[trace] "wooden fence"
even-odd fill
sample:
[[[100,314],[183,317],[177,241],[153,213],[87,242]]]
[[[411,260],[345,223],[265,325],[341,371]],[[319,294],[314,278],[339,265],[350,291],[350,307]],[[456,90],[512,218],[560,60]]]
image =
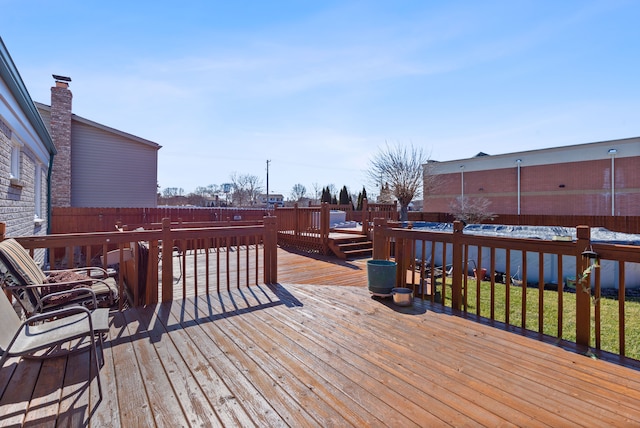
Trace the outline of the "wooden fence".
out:
[[[64,233],[106,232],[115,230],[115,224],[132,225],[146,225],[154,223],[160,224],[166,217],[174,223],[182,222],[187,223],[192,222],[249,221],[261,220],[270,213],[265,209],[221,208],[168,207],[154,208],[90,208],[52,207],[50,232],[55,234]]]
[[[477,315],[512,325],[515,317],[520,327],[563,338],[568,327],[575,326],[575,342],[600,350],[603,346],[602,339],[603,319],[601,293],[603,289],[601,266],[605,263],[612,263],[615,271],[617,310],[607,315],[608,320],[615,319],[614,325],[606,326],[618,330],[617,343],[606,343],[606,349],[624,356],[628,332],[638,329],[640,320],[630,320],[625,311],[628,272],[640,263],[640,247],[615,244],[591,243],[589,226],[578,226],[576,241],[551,241],[470,235],[463,233],[463,225],[459,222],[454,223],[453,233],[423,231],[391,226],[384,220],[376,220],[373,233],[374,259],[394,259],[397,264],[396,287],[415,286],[415,291],[434,301],[438,298],[445,303],[448,290],[452,307],[464,311],[474,308]],[[504,313],[497,313],[497,290],[498,282],[496,263],[497,255],[503,255],[506,262],[504,281]],[[574,278],[576,308],[564,308],[564,294],[570,292],[568,278]],[[557,314],[554,327],[545,325],[545,313],[550,303]],[[555,287],[544,280],[549,274],[549,260],[555,268]],[[511,301],[517,291],[521,307],[513,309]],[[549,285],[555,290],[556,302],[548,302]],[[489,310],[481,313],[482,302],[489,302]],[[535,290],[537,297],[528,300],[529,290]],[[565,267],[571,262],[576,263],[572,272]],[[517,276],[512,274],[518,263]],[[528,280],[537,275],[537,281]],[[468,296],[475,296],[471,303]],[[481,272],[490,272],[487,277]],[[612,284],[603,284],[608,288]],[[637,288],[640,284],[631,284]]]

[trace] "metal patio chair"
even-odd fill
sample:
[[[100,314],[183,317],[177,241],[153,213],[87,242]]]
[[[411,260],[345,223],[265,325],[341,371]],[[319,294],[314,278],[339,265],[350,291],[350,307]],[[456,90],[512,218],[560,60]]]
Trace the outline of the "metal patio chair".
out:
[[[97,267],[90,267],[53,271],[43,271],[19,242],[12,238],[0,241],[0,283],[4,289],[9,290],[17,300],[27,316],[38,313],[56,309],[64,305],[79,303],[86,304],[96,303],[102,306],[111,306],[118,300],[118,290],[112,278],[96,278],[89,274],[79,275],[80,271],[85,272],[98,271],[105,277],[107,272]],[[60,282],[50,283],[49,279],[56,274],[73,275],[73,279]],[[91,289],[95,294],[94,299],[84,291],[76,289]],[[55,294],[55,296],[45,299],[47,292]],[[55,293],[63,290],[67,290],[66,294]]]
[[[99,342],[102,356],[103,350],[102,336],[95,328],[96,324],[107,324],[108,311],[105,307],[91,311],[85,307],[77,305],[58,309],[44,314],[38,314],[21,321],[9,300],[4,296],[0,296],[0,370],[9,357],[51,358],[86,349],[90,350],[89,368],[89,383],[91,379],[91,372],[95,366],[100,398],[102,400],[102,390],[100,376],[100,367],[96,342]],[[79,344],[66,350],[58,350],[63,344],[87,337],[90,343],[78,349]],[[53,316],[57,317],[53,321],[43,322]]]

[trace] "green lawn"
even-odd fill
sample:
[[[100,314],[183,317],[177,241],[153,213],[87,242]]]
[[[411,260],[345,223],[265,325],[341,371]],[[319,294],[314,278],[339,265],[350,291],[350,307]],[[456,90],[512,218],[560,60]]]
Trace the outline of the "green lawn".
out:
[[[619,344],[619,301],[611,298],[601,298],[600,302],[601,320],[601,349],[609,352],[620,353]],[[509,313],[509,324],[515,326],[522,327],[522,302],[523,290],[521,286],[510,285],[510,302],[508,312],[506,305],[506,284],[495,283],[495,319],[502,322],[506,322],[506,314]],[[624,302],[625,338],[625,355],[635,359],[640,359],[640,302],[636,299],[628,299]],[[544,290],[543,295],[543,303],[542,332],[553,337],[558,337],[558,293],[554,290]],[[562,339],[575,342],[575,334],[576,296],[573,292],[562,292],[563,304],[562,316],[563,320]],[[528,287],[526,291],[526,330],[539,331],[539,292],[537,288]],[[490,282],[482,280],[480,292],[480,316],[490,318],[491,310]],[[476,304],[476,279],[469,278],[467,284],[468,289],[467,302],[467,311],[471,313],[477,313]],[[595,312],[592,304],[591,317],[591,346],[595,348]],[[451,306],[451,294],[450,279],[447,279],[447,285],[445,305]],[[438,290],[442,289],[439,284]]]

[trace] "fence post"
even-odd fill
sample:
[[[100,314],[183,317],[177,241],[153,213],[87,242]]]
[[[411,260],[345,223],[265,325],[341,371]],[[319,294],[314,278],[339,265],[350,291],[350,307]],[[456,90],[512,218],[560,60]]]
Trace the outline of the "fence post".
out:
[[[171,234],[171,219],[166,217],[162,219],[162,261],[163,259],[162,268],[162,302],[169,302],[173,300],[173,240]]]
[[[374,225],[373,230],[373,246],[372,259],[385,260],[389,259],[389,254],[387,250],[387,241],[385,236],[384,231],[387,227],[387,220],[384,218],[373,218]]]
[[[277,236],[278,232],[277,227],[277,218],[272,216],[264,218],[264,227],[263,262],[264,280],[265,284],[277,284]]]
[[[452,308],[460,311],[462,304],[462,291],[463,269],[463,246],[462,241],[463,223],[459,221],[455,221],[453,224],[452,247],[452,263],[453,267],[452,272]],[[446,250],[446,243],[445,245],[445,252]]]
[[[297,241],[300,235],[300,212],[298,202],[294,203],[294,235]]]
[[[590,312],[591,306],[590,291],[591,283],[589,274],[583,283],[581,280],[582,275],[587,266],[587,261],[582,256],[582,252],[589,249],[591,244],[590,237],[590,226],[580,225],[576,229],[577,234],[576,253],[576,343],[580,345],[590,346],[590,329],[591,325]]]
[[[322,249],[322,254],[325,255],[329,254],[329,244],[328,244],[330,228],[330,205],[326,202],[321,205],[320,223],[320,229]]]
[[[368,202],[367,198],[363,198],[362,203],[361,217],[362,227],[362,234],[364,235],[368,235],[369,233],[369,229],[368,206]]]

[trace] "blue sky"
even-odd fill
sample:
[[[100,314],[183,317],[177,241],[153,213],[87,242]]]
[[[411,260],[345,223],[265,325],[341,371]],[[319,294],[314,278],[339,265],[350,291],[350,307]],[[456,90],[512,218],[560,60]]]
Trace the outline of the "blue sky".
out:
[[[345,185],[355,194],[365,186],[370,196],[378,191],[365,175],[372,157],[387,143],[420,146],[436,161],[470,158],[481,151],[493,154],[640,136],[640,1],[541,1],[310,1],[150,1],[0,0],[1,35],[34,100],[49,104],[53,73],[72,77],[73,113],[160,144],[158,179],[161,188],[178,187],[189,193],[199,186],[226,183],[233,172],[260,176],[266,188],[266,160],[270,159],[269,190],[289,197],[293,185],[301,183],[312,193],[314,186]]]

